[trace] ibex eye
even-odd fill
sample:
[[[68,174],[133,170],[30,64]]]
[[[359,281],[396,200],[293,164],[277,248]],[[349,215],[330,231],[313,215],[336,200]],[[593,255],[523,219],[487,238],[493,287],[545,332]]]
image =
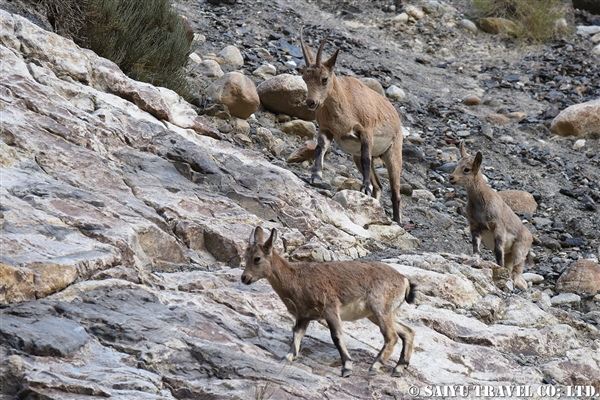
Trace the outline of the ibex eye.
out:
[[[465,168],[464,171],[465,173],[469,173],[470,171],[470,169],[469,168]]]
[[[261,261],[261,258],[259,257],[255,257],[254,259],[254,263],[257,264]]]
[[[328,78],[323,78],[322,80],[322,84],[325,85],[327,84],[328,80]]]

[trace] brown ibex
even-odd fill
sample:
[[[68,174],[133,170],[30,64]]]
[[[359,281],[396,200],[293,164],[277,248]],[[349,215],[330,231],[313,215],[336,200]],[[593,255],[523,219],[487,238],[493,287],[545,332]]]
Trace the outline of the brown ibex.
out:
[[[402,167],[402,146],[403,136],[400,117],[392,104],[383,96],[371,89],[354,77],[338,77],[333,73],[339,49],[326,61],[322,62],[322,54],[325,43],[330,33],[322,40],[315,59],[310,49],[305,45],[301,29],[300,34],[301,45],[306,66],[302,75],[308,90],[306,104],[308,109],[314,110],[319,127],[315,162],[310,180],[313,183],[322,180],[323,158],[333,139],[345,151],[351,154],[358,169],[363,175],[361,191],[379,200],[381,196],[381,185],[374,171],[372,161],[374,157],[381,157],[387,167],[391,190],[393,218],[396,223],[401,224],[400,178]]]
[[[343,340],[342,320],[350,321],[367,318],[379,327],[384,337],[384,345],[369,370],[369,374],[376,374],[392,353],[399,336],[402,340],[403,345],[399,361],[393,371],[392,376],[399,376],[409,362],[413,350],[414,329],[400,322],[397,315],[400,307],[405,300],[411,304],[415,299],[415,285],[409,283],[408,279],[388,265],[378,262],[355,261],[341,262],[309,262],[289,263],[278,255],[273,246],[278,234],[274,228],[265,242],[262,227],[256,227],[251,234],[245,256],[246,265],[240,280],[245,284],[250,284],[265,277],[296,320],[293,330],[293,338],[290,350],[285,358],[291,362],[298,356],[301,341],[311,321],[324,319],[329,327],[333,341],[340,354],[342,361],[342,377],[350,376],[352,369],[352,362]]]
[[[523,290],[527,289],[527,284],[522,277],[525,262],[532,263],[533,259],[530,249],[533,240],[532,235],[518,217],[496,192],[491,189],[484,181],[481,171],[482,153],[478,152],[475,157],[469,156],[462,142],[460,148],[461,157],[450,177],[450,182],[455,185],[460,185],[465,187],[467,191],[467,206],[466,211],[472,237],[473,252],[476,256],[480,256],[480,245],[482,241],[486,247],[494,252],[497,264],[508,269],[511,274],[516,288]]]

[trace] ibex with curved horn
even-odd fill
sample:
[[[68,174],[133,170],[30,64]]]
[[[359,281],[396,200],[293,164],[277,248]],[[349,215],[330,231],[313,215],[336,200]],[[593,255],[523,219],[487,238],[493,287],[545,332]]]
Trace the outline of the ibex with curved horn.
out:
[[[306,104],[309,110],[315,110],[319,129],[317,140],[316,157],[310,183],[321,181],[324,155],[334,139],[342,149],[352,155],[355,163],[363,178],[361,191],[379,200],[381,196],[381,185],[373,168],[372,161],[373,157],[381,157],[386,165],[390,182],[393,213],[393,218],[396,223],[401,224],[400,178],[402,167],[402,144],[403,136],[400,117],[392,104],[385,98],[365,85],[358,79],[351,77],[337,77],[333,71],[339,49],[326,61],[322,61],[323,48],[330,33],[322,40],[315,59],[311,51],[304,42],[302,28],[300,38],[306,66],[303,77],[308,89]]]
[[[285,359],[292,361],[298,356],[301,341],[311,321],[324,319],[327,323],[334,343],[342,357],[342,376],[349,376],[352,371],[352,362],[343,340],[342,320],[350,321],[367,318],[379,327],[384,337],[384,345],[368,372],[375,375],[392,353],[399,336],[402,340],[403,345],[399,361],[393,371],[392,376],[399,376],[409,362],[413,349],[415,330],[400,321],[397,314],[404,301],[412,303],[415,297],[415,285],[409,283],[408,279],[388,265],[378,262],[357,261],[339,262],[309,262],[289,263],[278,255],[273,246],[278,234],[274,228],[265,242],[262,227],[256,227],[251,234],[245,256],[246,265],[241,278],[243,283],[250,284],[263,278],[267,279],[288,310],[296,318],[291,348]]]

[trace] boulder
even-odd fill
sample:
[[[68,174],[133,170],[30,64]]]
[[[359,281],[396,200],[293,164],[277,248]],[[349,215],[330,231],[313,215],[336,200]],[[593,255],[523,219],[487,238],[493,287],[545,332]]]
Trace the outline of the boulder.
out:
[[[300,137],[300,138],[307,137],[311,139],[315,138],[317,132],[315,124],[309,121],[298,119],[284,123],[281,127],[281,131],[290,134]]]
[[[218,62],[214,60],[207,59],[197,64],[197,70],[203,75],[207,77],[214,78],[221,78],[224,74]]]
[[[527,192],[518,190],[505,190],[497,192],[507,205],[515,212],[525,212],[533,215],[537,208],[537,203],[534,198],[533,195]]]
[[[552,121],[550,128],[553,133],[563,136],[575,136],[585,138],[600,138],[600,99],[570,106],[559,113]]]
[[[277,70],[275,66],[271,64],[264,64],[266,65],[262,65],[256,69],[252,72],[253,75],[262,79],[265,80],[273,77],[276,76]]]
[[[307,120],[315,120],[315,113],[307,108],[305,103],[307,94],[307,86],[303,79],[299,76],[287,74],[282,74],[266,80],[257,86],[257,90],[261,102],[267,110],[277,114],[281,113]]]
[[[358,191],[348,190],[343,190],[338,192],[333,196],[333,200],[341,204],[349,213],[350,219],[359,226],[380,225],[390,225],[392,221],[386,216],[385,211],[379,202],[375,198],[366,195]]]
[[[515,36],[517,31],[517,27],[515,23],[507,19],[501,18],[483,18],[479,20],[479,27],[485,32],[492,34],[496,34],[503,33]]]
[[[206,90],[206,94],[213,99],[214,102],[226,105],[233,116],[243,119],[247,118],[255,112],[260,104],[260,100],[254,83],[251,79],[240,73],[236,72],[231,72],[224,75],[209,86]]]
[[[366,77],[359,78],[359,80],[368,87],[383,96],[385,96],[385,92],[381,84],[377,79]]]
[[[238,48],[232,45],[228,45],[219,52],[217,56],[222,63],[231,65],[236,67],[240,67],[244,65],[244,59],[241,53]]]
[[[575,262],[564,271],[557,281],[556,286],[557,290],[561,292],[571,292],[576,293],[587,292],[593,294],[600,292],[600,265],[595,261],[587,259],[582,259]]]
[[[315,140],[309,140],[304,142],[301,146],[292,153],[287,160],[287,163],[297,163],[302,162],[308,160],[314,160],[316,151],[317,143]]]

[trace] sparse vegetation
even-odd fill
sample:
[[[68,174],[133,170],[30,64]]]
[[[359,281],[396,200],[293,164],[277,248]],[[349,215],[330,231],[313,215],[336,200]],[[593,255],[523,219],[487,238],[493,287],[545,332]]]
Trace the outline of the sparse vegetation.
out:
[[[535,41],[545,41],[550,39],[556,35],[564,33],[569,29],[565,26],[560,24],[559,20],[565,17],[565,7],[563,0],[473,0],[473,4],[475,8],[475,16],[479,18],[488,17],[498,17],[508,19],[514,22],[517,26],[516,36],[522,39],[529,39]]]
[[[186,85],[184,70],[190,51],[190,46],[187,40],[185,28],[180,17],[171,8],[169,0],[89,0],[88,10],[89,20],[84,32],[89,39],[90,48],[100,55],[116,62],[126,74],[134,79],[144,81],[157,86],[165,86],[185,96]]]
[[[189,98],[185,73],[185,69],[190,51],[190,45],[183,20],[171,7],[169,0],[88,0],[84,2],[69,0],[45,0],[44,3],[51,23],[58,33],[71,37],[80,45],[91,49],[100,55],[113,61],[131,78],[172,89],[184,97]]]

